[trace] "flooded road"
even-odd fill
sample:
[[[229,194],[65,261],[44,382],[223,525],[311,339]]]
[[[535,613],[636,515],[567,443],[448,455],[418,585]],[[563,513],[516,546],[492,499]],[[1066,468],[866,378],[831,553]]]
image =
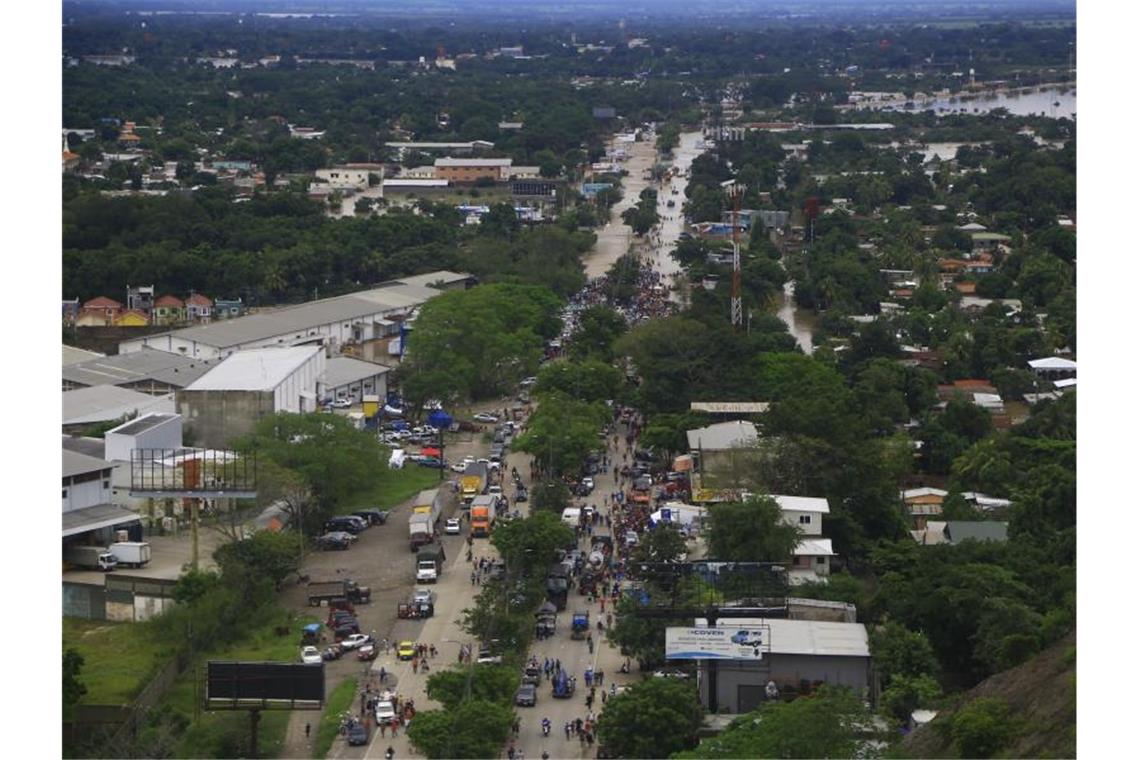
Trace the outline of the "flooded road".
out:
[[[818,324],[818,316],[811,309],[802,309],[797,307],[794,300],[794,281],[789,281],[785,284],[783,295],[776,315],[787,325],[789,331],[805,354],[811,355],[813,351],[812,337]]]

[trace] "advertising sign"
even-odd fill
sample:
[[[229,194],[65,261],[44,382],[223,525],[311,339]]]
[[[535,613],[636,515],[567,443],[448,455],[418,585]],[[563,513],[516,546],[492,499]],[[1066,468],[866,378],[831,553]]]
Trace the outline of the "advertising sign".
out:
[[[736,627],[700,628],[668,627],[666,634],[666,659],[710,659],[756,661],[761,659],[765,641],[765,630],[759,627],[742,628]]]

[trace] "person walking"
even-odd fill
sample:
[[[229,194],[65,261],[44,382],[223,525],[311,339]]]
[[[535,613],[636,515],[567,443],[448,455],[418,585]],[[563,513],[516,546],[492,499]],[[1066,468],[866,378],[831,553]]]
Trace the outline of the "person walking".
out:
[[[307,740],[309,739],[311,731],[311,724],[307,722],[305,725],[305,736]]]

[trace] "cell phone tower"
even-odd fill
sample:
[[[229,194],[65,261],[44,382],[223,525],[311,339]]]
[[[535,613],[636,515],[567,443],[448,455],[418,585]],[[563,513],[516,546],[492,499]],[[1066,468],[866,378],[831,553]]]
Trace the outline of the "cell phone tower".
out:
[[[746,189],[745,185],[739,184],[733,179],[722,183],[725,193],[732,205],[732,218],[733,266],[731,301],[731,324],[739,329],[743,324],[742,292],[741,275],[741,260],[739,240],[739,218],[741,201]]]

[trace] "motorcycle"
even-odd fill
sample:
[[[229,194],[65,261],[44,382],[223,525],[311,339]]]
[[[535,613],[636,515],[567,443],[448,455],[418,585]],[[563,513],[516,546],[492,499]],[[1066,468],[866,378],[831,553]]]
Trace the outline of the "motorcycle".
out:
[[[542,720],[542,732],[544,737],[548,737],[550,733],[551,725],[550,721],[547,717]]]

